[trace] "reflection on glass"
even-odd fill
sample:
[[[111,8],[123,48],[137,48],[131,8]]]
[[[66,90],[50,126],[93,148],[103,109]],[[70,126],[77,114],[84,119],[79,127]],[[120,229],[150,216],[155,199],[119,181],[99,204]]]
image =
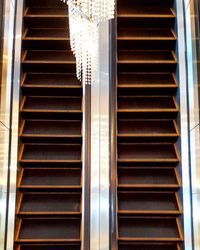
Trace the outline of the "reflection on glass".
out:
[[[3,41],[2,37],[3,38],[2,32],[3,33],[2,25],[3,15],[3,1],[0,1],[0,97],[1,95],[1,86],[2,70],[2,39]]]

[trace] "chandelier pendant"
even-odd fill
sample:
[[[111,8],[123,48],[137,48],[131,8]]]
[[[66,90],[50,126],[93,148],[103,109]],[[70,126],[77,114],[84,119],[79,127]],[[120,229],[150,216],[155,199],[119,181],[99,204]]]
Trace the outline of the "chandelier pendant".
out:
[[[67,3],[68,7],[69,21],[70,41],[71,49],[76,59],[76,72],[77,78],[85,84],[90,84],[95,82],[97,78],[99,57],[99,24],[104,21],[114,18],[115,6],[115,0],[60,0]]]

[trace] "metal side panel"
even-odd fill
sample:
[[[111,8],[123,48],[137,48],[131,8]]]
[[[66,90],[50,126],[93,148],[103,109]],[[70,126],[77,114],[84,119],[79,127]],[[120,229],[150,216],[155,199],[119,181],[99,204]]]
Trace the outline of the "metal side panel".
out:
[[[8,128],[10,128],[10,113],[11,105],[10,107],[11,99],[11,81],[12,76],[13,44],[13,37],[14,23],[15,7],[14,3],[10,0],[6,0],[4,4],[4,17],[3,15],[4,20],[3,27],[3,52],[2,73],[1,86],[0,107],[0,121]]]
[[[12,74],[13,52],[13,41],[15,10],[15,2],[10,0],[5,0],[3,4],[4,5],[3,14],[3,29],[2,38],[3,42],[2,53],[2,67],[0,99],[0,208],[0,249],[4,249],[6,242],[7,213],[8,209],[7,207],[8,193],[8,187],[9,165],[10,139],[11,127],[10,128],[11,112],[11,103],[12,81]]]
[[[180,80],[179,78],[180,86],[180,112],[181,134],[181,144],[182,166],[182,175],[183,197],[183,202],[184,224],[184,240],[185,250],[192,250],[192,223],[191,204],[191,200],[190,177],[190,172],[189,149],[189,137],[188,116],[187,89],[186,62],[185,53],[186,49],[185,40],[184,12],[184,1],[176,1],[177,17],[178,42],[178,46],[179,68],[179,72]]]
[[[18,150],[18,131],[19,97],[20,75],[21,50],[21,44],[22,28],[23,6],[23,0],[18,0],[17,3],[16,21],[15,40],[14,68],[13,89],[12,115],[12,128],[11,147],[11,151],[10,174],[10,186],[9,201],[8,220],[7,243],[7,250],[13,250],[14,234],[15,207],[16,189],[17,162]]]
[[[4,247],[5,240],[6,220],[7,197],[7,184],[8,166],[8,159],[9,141],[9,137],[10,133],[9,129],[5,127],[1,122],[0,125],[0,208],[0,249],[3,249]]]
[[[109,22],[104,22],[100,27],[100,52],[101,50],[99,61],[99,73],[97,82],[91,85],[91,206],[91,214],[90,229],[91,233],[90,238],[90,246],[91,250],[109,250],[109,50]]]
[[[190,145],[191,171],[191,178],[192,200],[192,207],[193,229],[193,250],[200,250],[200,240],[199,236],[200,228],[200,222],[199,211],[200,201],[199,197],[200,191],[200,171],[199,169],[200,159],[199,155],[200,151],[200,142],[199,119],[199,89],[198,56],[198,40],[199,32],[198,28],[199,24],[199,1],[192,0],[188,1],[185,0],[185,14],[186,32],[187,54],[188,82],[188,91],[189,111],[189,115]]]

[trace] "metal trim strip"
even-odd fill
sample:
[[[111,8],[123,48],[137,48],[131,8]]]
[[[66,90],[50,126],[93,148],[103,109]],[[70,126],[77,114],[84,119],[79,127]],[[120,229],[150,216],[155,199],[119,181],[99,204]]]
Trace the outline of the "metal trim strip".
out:
[[[83,202],[82,211],[83,215],[82,220],[82,250],[90,250],[90,182],[91,160],[91,151],[90,147],[91,137],[91,86],[87,85],[86,84],[83,88],[83,136],[83,167],[82,165],[83,189],[82,198]]]
[[[182,168],[182,174],[183,196],[183,206],[184,228],[184,241],[185,249],[189,250],[193,250],[192,243],[192,225],[191,202],[191,195],[190,172],[189,148],[189,136],[188,117],[188,113],[187,90],[187,76],[186,57],[185,53],[186,49],[185,38],[184,10],[184,0],[176,0],[177,20],[178,44],[179,71],[181,73],[179,74],[180,90],[180,113],[181,135],[181,150],[182,162],[181,160]]]
[[[109,102],[110,109],[110,153],[111,151],[110,158],[110,245],[109,249],[116,250],[118,249],[117,240],[117,199],[116,201],[117,195],[117,140],[116,142],[117,130],[116,124],[117,116],[117,101],[116,103],[117,97],[117,55],[117,25],[116,12],[115,15],[115,19],[110,22],[110,37],[109,41],[110,53],[110,104]],[[116,4],[117,6],[117,1]]]

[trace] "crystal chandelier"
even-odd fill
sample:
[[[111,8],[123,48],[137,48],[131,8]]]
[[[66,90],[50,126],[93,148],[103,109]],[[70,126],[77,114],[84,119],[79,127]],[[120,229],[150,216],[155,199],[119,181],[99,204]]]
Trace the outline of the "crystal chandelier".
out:
[[[77,78],[85,84],[90,84],[93,82],[95,82],[98,70],[99,48],[99,31],[98,27],[101,22],[114,18],[115,0],[60,0],[68,4],[69,22],[70,39],[70,43],[72,51],[75,56],[76,60],[76,70]]]

